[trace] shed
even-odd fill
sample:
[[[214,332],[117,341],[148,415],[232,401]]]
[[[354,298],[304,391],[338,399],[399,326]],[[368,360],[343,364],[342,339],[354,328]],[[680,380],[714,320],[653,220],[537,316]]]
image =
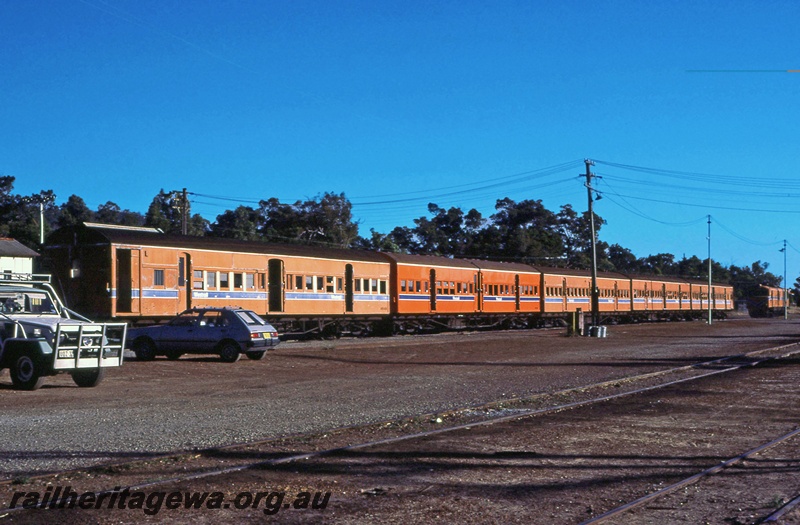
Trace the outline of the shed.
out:
[[[33,262],[34,258],[40,256],[37,252],[25,246],[15,239],[0,237],[0,272],[5,273],[20,273],[33,274]]]

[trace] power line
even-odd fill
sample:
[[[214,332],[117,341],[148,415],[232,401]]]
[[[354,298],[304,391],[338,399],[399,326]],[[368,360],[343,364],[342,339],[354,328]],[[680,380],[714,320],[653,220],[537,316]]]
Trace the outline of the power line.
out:
[[[596,163],[628,170],[651,174],[656,174],[678,179],[705,182],[711,182],[729,185],[736,185],[748,187],[772,187],[783,188],[787,187],[800,188],[800,183],[797,179],[787,178],[782,179],[771,177],[767,180],[720,175],[697,172],[688,172],[644,167],[596,160]]]
[[[716,206],[705,204],[694,204],[640,197],[629,195],[625,195],[617,193],[610,193],[612,195],[633,199],[659,203],[672,204],[681,206],[696,207],[702,208],[739,211],[746,211],[770,213],[785,213],[800,214],[800,210],[782,210],[760,209],[736,207]],[[605,197],[609,192],[603,192],[599,191],[600,194]]]

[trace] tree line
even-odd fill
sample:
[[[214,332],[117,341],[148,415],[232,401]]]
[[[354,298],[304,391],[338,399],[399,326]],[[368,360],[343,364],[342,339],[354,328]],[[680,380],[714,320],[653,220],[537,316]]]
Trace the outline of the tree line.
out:
[[[110,201],[92,211],[78,195],[72,195],[61,205],[55,203],[56,197],[50,189],[27,197],[13,192],[14,176],[1,176],[0,181],[0,236],[13,238],[35,250],[39,250],[40,204],[44,209],[45,232],[85,222],[159,228],[167,234],[181,234],[185,216],[187,235],[268,242],[316,244],[346,248],[526,263],[547,267],[590,268],[591,227],[588,212],[578,212],[566,203],[557,212],[547,209],[540,200],[515,201],[507,198],[497,200],[494,213],[485,218],[476,208],[466,212],[458,207],[443,208],[433,203],[428,204],[428,214],[413,220],[414,227],[399,226],[384,234],[371,229],[368,236],[359,235],[359,223],[353,220],[352,205],[343,193],[325,193],[314,198],[288,204],[273,198],[260,201],[258,207],[242,206],[223,212],[212,222],[190,211],[190,204],[181,192],[158,191],[145,214],[125,209]],[[673,276],[706,281],[708,277],[708,261],[694,256],[678,259],[666,252],[639,258],[621,245],[598,241],[596,247],[598,271],[661,276]],[[749,266],[724,266],[712,260],[713,281],[735,285],[738,294],[748,295],[760,284],[780,286],[781,278],[768,271],[768,264],[757,260]],[[595,213],[595,228],[598,233],[606,221]],[[800,294],[800,277],[794,287]]]

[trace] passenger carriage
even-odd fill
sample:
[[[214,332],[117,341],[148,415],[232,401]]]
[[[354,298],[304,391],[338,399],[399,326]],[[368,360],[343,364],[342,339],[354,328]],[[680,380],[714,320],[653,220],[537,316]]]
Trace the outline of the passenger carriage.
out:
[[[479,311],[486,313],[495,313],[514,314],[537,313],[541,311],[540,289],[541,283],[541,273],[533,267],[518,263],[509,263],[480,260],[470,260],[480,270],[478,290],[479,294],[478,307]]]
[[[45,251],[46,258],[71,305],[101,318],[120,318],[134,321],[163,319],[197,306],[236,306],[252,310],[270,319],[280,318],[276,325],[280,331],[311,330],[341,318],[367,318],[389,315],[389,264],[377,253],[354,250],[341,250],[298,245],[281,245],[212,238],[164,235],[157,229],[122,227],[86,223],[79,226],[61,229],[50,235]]]

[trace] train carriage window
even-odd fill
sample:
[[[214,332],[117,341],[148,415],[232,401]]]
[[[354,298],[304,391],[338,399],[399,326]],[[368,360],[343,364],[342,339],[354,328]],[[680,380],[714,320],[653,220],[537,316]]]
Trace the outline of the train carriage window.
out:
[[[429,282],[427,281],[423,281],[424,294],[425,293],[429,293]]]
[[[371,287],[371,291],[374,293],[378,292],[378,283],[377,279],[371,279],[370,281]]]
[[[193,281],[192,285],[193,289],[203,289],[204,283],[203,270],[193,270]]]
[[[212,289],[216,288],[217,278],[217,273],[215,272],[207,272],[206,277],[206,283],[207,289]]]
[[[332,276],[326,276],[326,292],[329,293],[333,293],[335,292],[334,281],[334,277]]]
[[[164,270],[162,269],[155,269],[154,272],[153,282],[154,286],[164,286]]]
[[[383,280],[379,280],[379,293],[382,294],[386,294],[387,290],[387,281]]]
[[[314,277],[312,276],[306,276],[305,279],[305,287],[306,291],[313,291],[314,287]]]
[[[234,288],[239,289],[241,289],[243,285],[243,275],[239,273],[234,273],[233,276],[233,282]]]
[[[286,278],[286,286],[287,290],[292,290],[294,286],[294,280],[293,275],[287,273]]]
[[[324,277],[320,276],[316,276],[315,286],[316,286],[315,290],[321,292],[325,290],[325,282]]]
[[[405,280],[401,280],[400,285],[401,283],[401,292],[405,292],[406,290],[406,282]]]
[[[296,276],[295,277],[295,289],[300,291],[303,290],[303,276],[299,275],[298,275]]]
[[[341,277],[337,277],[337,290],[338,292],[342,292],[343,290],[343,278]]]
[[[220,276],[219,283],[220,289],[229,289],[229,274],[226,272],[220,272],[219,278]]]
[[[245,284],[247,289],[255,289],[255,274],[251,274],[247,273],[249,274],[245,274]]]
[[[356,292],[360,292],[361,290],[361,280],[359,279],[355,279],[354,284],[355,282],[355,290]]]

